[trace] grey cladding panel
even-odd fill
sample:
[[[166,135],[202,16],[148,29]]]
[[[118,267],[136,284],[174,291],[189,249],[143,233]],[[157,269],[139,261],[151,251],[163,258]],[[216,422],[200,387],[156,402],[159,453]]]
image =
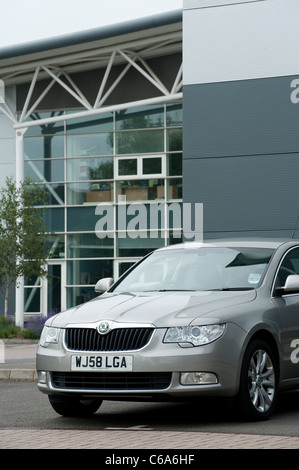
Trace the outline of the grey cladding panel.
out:
[[[237,234],[262,232],[275,236],[285,232],[288,237],[295,227],[299,212],[299,153],[290,155],[277,155],[200,159],[190,159],[184,161],[184,202],[198,202],[203,203],[204,224],[203,228],[205,233],[218,232],[229,232]]]
[[[289,98],[293,89],[289,86],[295,77],[288,77],[276,77],[267,79],[251,80],[193,85],[185,86],[183,99],[184,119],[184,158],[198,158],[260,154],[299,152],[299,104],[293,104]]]

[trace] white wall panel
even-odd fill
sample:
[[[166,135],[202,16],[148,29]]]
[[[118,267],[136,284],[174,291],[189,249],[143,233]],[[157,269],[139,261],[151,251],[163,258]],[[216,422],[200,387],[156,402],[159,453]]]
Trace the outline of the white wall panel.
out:
[[[184,85],[282,76],[299,74],[299,62],[298,58],[299,40],[298,20],[299,16],[299,0],[274,0],[252,1],[233,3],[229,0],[221,2],[217,1],[186,0],[184,4],[183,23]]]

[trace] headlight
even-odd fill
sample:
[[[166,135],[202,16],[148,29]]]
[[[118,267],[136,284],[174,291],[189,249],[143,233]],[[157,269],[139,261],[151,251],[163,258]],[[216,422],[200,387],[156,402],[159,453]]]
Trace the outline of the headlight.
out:
[[[43,347],[47,347],[51,343],[57,344],[59,340],[59,338],[60,328],[57,328],[45,326],[44,327],[41,334],[39,344]]]
[[[164,338],[164,342],[169,343],[181,343],[186,342],[190,343],[194,346],[198,346],[210,343],[219,338],[224,332],[225,328],[225,324],[217,324],[213,325],[197,326],[192,325],[184,327],[172,327],[168,329],[166,333]]]

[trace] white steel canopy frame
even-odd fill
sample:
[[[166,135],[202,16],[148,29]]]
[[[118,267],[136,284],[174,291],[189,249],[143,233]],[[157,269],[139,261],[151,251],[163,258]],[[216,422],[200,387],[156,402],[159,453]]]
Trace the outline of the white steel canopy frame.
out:
[[[110,42],[106,40],[91,43],[85,46],[79,45],[58,50],[47,51],[43,54],[32,54],[19,59],[19,64],[13,58],[9,61],[2,61],[0,55],[0,80],[1,88],[0,111],[11,121],[16,133],[16,183],[23,181],[24,177],[24,154],[23,137],[29,127],[43,125],[121,110],[141,106],[170,103],[182,100],[182,64],[180,64],[171,86],[167,88],[158,74],[153,71],[148,63],[149,59],[182,52],[182,24],[178,23],[142,32],[112,38]],[[118,85],[131,67],[132,67],[154,86],[158,95],[154,97],[107,106],[107,99]],[[52,88],[54,84],[58,84],[78,102],[78,107],[83,107],[80,111],[68,114],[60,114],[33,120],[29,117],[39,109],[39,105]],[[74,73],[98,69],[104,70],[103,79],[99,82],[95,101],[91,104],[70,75]],[[11,105],[5,98],[4,86],[12,86],[25,83],[30,83],[26,98],[22,109],[18,115],[11,109]],[[24,280],[20,278],[16,292],[16,325],[24,326]],[[38,80],[51,79],[33,103],[32,99]],[[113,82],[108,81],[113,66],[122,66],[122,70]]]
[[[0,78],[6,85],[30,82],[29,90],[19,117],[15,115],[5,100],[0,100],[0,109],[13,123],[15,129],[25,129],[32,126],[41,125],[119,110],[137,106],[170,102],[174,102],[182,99],[182,64],[178,69],[172,85],[169,90],[148,64],[147,59],[177,52],[181,52],[181,30],[135,41],[112,47],[105,47],[83,53],[71,53],[64,56],[58,56],[48,61],[42,60],[22,64],[20,69],[16,64],[0,68]],[[131,67],[138,72],[156,88],[158,95],[152,98],[108,106],[104,106],[107,99]],[[33,112],[37,110],[42,101],[52,88],[54,84],[58,84],[78,102],[78,107],[83,107],[82,111],[65,116],[57,116],[33,121],[28,119]],[[72,78],[71,73],[90,70],[99,68],[104,69],[103,79],[98,85],[98,91],[94,103],[89,102]],[[32,105],[31,103],[37,82],[50,77],[51,80]],[[105,91],[111,70],[114,65],[123,65],[123,69]]]

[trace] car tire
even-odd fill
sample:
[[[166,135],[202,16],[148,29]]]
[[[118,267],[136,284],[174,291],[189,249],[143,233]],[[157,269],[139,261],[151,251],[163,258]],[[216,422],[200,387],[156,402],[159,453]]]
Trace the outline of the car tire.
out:
[[[245,352],[241,369],[239,390],[237,398],[237,405],[239,410],[246,419],[257,421],[268,419],[273,412],[276,404],[278,391],[278,368],[277,361],[273,352],[266,342],[257,339],[252,341],[248,346]]]
[[[103,400],[99,399],[89,399],[71,398],[63,396],[49,395],[48,397],[51,405],[54,410],[59,414],[63,416],[74,417],[84,417],[93,415],[97,411],[101,405]]]

